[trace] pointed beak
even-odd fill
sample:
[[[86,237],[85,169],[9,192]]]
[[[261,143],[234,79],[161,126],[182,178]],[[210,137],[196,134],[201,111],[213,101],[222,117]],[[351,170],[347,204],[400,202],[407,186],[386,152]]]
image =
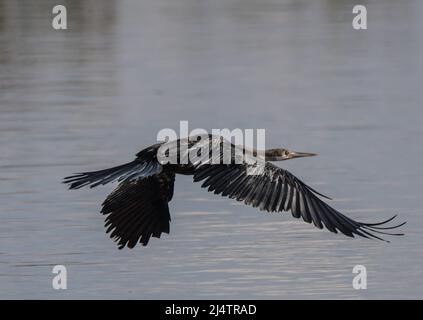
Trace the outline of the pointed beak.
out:
[[[314,153],[297,152],[290,152],[289,157],[290,159],[304,157],[308,157],[315,156],[318,154]]]

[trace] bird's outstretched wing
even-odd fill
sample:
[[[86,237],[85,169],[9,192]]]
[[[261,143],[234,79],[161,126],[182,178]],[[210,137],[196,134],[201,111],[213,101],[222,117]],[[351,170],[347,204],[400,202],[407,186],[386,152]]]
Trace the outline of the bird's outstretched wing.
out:
[[[396,228],[404,224],[393,226],[382,226],[396,217],[395,216],[385,221],[377,223],[364,223],[355,221],[334,209],[318,198],[319,193],[301,181],[289,172],[268,162],[258,162],[254,164],[204,164],[197,167],[194,174],[194,182],[205,180],[201,186],[217,194],[242,201],[246,204],[271,212],[290,211],[295,218],[301,218],[306,222],[314,224],[317,228],[321,229],[325,226],[328,230],[335,233],[340,232],[350,237],[359,236],[367,238],[372,238],[387,241],[381,238],[380,234],[403,235],[395,233],[390,233],[383,230]],[[253,166],[262,166],[260,174],[251,174],[254,170]]]
[[[109,195],[103,203],[101,213],[108,215],[105,221],[106,233],[111,232],[110,237],[117,241],[120,249],[126,246],[132,248],[139,242],[146,246],[151,236],[160,238],[162,232],[169,233],[169,229],[170,215],[168,205],[172,198],[173,194],[175,175],[172,173],[163,172],[146,178],[132,181],[124,181]]]

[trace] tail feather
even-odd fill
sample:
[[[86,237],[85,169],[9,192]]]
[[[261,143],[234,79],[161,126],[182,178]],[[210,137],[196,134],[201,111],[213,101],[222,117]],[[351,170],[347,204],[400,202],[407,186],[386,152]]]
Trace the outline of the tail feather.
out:
[[[128,175],[132,175],[136,171],[141,170],[145,163],[141,163],[136,161],[133,161],[128,163],[114,167],[102,170],[89,172],[84,172],[75,174],[64,178],[63,183],[70,185],[68,189],[77,189],[81,188],[85,186],[90,186],[91,188],[114,181],[122,177],[127,177]]]

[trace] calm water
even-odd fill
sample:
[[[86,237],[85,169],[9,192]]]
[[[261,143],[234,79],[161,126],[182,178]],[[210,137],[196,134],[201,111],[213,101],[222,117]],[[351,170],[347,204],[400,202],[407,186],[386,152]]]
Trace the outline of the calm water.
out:
[[[69,31],[56,31],[51,28],[51,8],[57,1],[0,1],[0,298],[267,298],[271,299],[312,298],[423,298],[422,138],[423,134],[422,53],[423,1],[371,1],[368,5],[368,31],[354,31],[351,26],[353,1],[247,0],[198,1],[194,0],[122,1],[67,1]],[[192,128],[266,128],[268,147],[282,146],[302,151],[318,152],[320,156],[281,164],[322,192],[334,197],[333,206],[359,220],[376,221],[398,213],[408,223],[403,229],[407,235],[388,244],[363,240],[353,240],[316,229],[285,214],[265,214],[211,194],[191,183],[191,177],[178,177],[172,208],[171,234],[151,241],[148,247],[120,251],[104,232],[102,216],[98,213],[100,204],[114,186],[88,190],[69,191],[60,182],[63,176],[83,170],[98,169],[128,161],[141,148],[155,142],[157,131],[166,127],[178,129],[180,120],[189,120]],[[68,290],[59,292],[52,289],[52,266],[66,264],[68,272]],[[366,265],[368,273],[368,289],[359,291],[352,289],[352,267],[358,264]]]

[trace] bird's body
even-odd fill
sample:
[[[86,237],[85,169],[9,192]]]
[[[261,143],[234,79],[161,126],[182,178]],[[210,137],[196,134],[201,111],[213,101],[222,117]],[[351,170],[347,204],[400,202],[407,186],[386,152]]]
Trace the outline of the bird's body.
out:
[[[101,212],[107,216],[106,221],[107,232],[111,232],[111,237],[117,240],[120,248],[127,247],[132,248],[139,242],[146,246],[151,236],[160,237],[161,233],[169,233],[170,213],[168,204],[172,199],[176,174],[193,175],[194,182],[203,181],[202,186],[215,193],[241,201],[248,205],[270,212],[291,211],[292,215],[314,225],[320,229],[325,227],[332,232],[340,232],[351,237],[355,235],[383,240],[377,234],[400,235],[385,232],[401,225],[389,227],[381,226],[395,217],[382,222],[370,224],[354,221],[332,208],[320,199],[319,196],[325,197],[301,181],[289,172],[269,162],[316,155],[309,153],[298,153],[283,149],[269,149],[262,153],[237,146],[218,136],[207,135],[194,139],[190,138],[155,144],[137,153],[134,161],[112,168],[98,171],[82,173],[65,178],[64,183],[69,183],[72,190],[87,186],[93,187],[115,181],[120,181],[119,186],[104,200]]]

